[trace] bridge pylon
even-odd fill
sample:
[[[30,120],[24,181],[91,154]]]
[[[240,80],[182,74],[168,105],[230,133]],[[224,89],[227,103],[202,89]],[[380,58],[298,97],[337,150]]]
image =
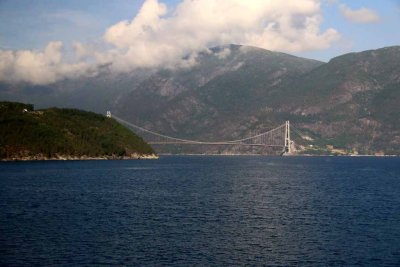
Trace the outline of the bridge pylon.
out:
[[[286,154],[290,154],[292,153],[291,144],[292,144],[290,136],[290,123],[291,122],[287,121],[285,123],[285,138],[284,149],[283,153]]]

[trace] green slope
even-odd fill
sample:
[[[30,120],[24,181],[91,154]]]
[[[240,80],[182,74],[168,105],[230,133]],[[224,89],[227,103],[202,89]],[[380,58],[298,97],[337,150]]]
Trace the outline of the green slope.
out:
[[[63,109],[53,108],[35,111],[34,112],[33,105],[9,102],[0,102],[0,158],[36,158],[78,157],[104,157],[113,158],[126,157],[142,155],[142,156],[154,154],[154,150],[139,137],[113,119],[108,118],[94,113],[73,109]]]

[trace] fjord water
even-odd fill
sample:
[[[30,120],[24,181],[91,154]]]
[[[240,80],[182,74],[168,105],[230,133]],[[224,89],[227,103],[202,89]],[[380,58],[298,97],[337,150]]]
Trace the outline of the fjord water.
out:
[[[41,162],[22,162],[0,163],[0,264],[9,266],[56,265],[210,265],[218,266],[245,265],[291,265],[338,266],[347,265],[392,266],[400,264],[400,158],[350,157],[225,157],[167,156],[158,160]]]

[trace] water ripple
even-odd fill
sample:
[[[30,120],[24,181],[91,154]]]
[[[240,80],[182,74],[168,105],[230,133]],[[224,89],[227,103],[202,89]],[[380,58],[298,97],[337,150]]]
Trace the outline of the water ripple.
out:
[[[400,158],[290,158],[248,157],[164,157],[159,160],[150,161],[21,162],[0,164],[0,265],[12,266],[53,265],[57,266],[74,265],[150,265],[198,265],[202,266],[261,265],[288,266],[292,265],[321,266],[365,265],[374,266],[396,266],[400,265]]]

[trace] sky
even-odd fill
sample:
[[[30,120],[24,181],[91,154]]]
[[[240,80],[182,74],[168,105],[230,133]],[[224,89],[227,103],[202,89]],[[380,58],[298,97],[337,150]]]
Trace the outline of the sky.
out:
[[[99,67],[107,65],[114,72],[128,72],[140,68],[178,68],[194,66],[197,54],[205,51],[210,47],[232,43],[253,46],[319,60],[326,62],[338,55],[400,44],[400,0],[201,0],[70,0],[66,1],[46,0],[0,0],[0,81],[11,82],[28,82],[34,84],[47,84],[66,78],[95,75]]]

